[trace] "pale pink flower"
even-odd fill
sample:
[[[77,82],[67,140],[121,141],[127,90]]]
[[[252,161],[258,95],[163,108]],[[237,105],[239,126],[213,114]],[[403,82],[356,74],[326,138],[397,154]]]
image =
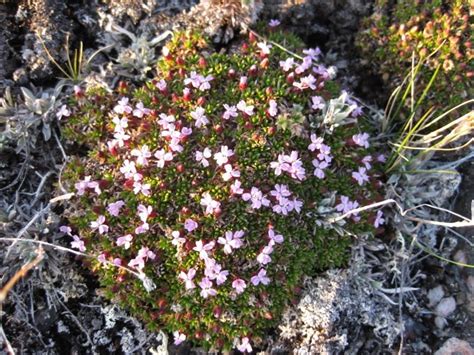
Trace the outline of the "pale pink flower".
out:
[[[248,337],[244,337],[243,339],[242,337],[240,344],[237,345],[237,349],[241,352],[245,353],[246,352],[250,353],[253,350],[250,344],[250,341]]]
[[[154,154],[154,156],[157,160],[157,167],[162,168],[163,168],[166,162],[173,160],[173,153],[171,152],[167,152],[163,149],[158,149]]]
[[[357,134],[352,136],[352,141],[353,139],[354,143],[360,146],[365,148],[369,148],[370,145],[368,140],[370,136],[369,135],[369,134],[364,132],[364,133]]]
[[[302,205],[303,207],[303,201],[301,200],[297,200],[295,197],[292,202],[293,209],[298,213],[302,212],[301,211]]]
[[[241,100],[237,105],[237,109],[249,116],[253,115],[254,113],[254,106],[252,105],[247,105],[245,101]]]
[[[126,144],[124,143],[130,139],[130,135],[129,135],[123,130],[116,129],[114,135],[115,140],[117,143],[119,147],[123,147]]]
[[[377,162],[383,163],[386,162],[386,158],[384,154],[378,154],[376,160],[377,158]]]
[[[375,228],[379,228],[380,226],[385,224],[385,219],[383,217],[383,212],[379,210],[378,212],[377,210],[377,214],[374,222],[374,226]]]
[[[98,255],[97,260],[103,264],[106,264],[107,262],[107,257],[105,253],[103,252]]]
[[[112,121],[115,125],[115,126],[114,130],[117,132],[124,131],[124,129],[128,128],[128,120],[126,117],[122,117],[120,118],[116,116],[114,117],[113,117]]]
[[[359,167],[357,172],[352,172],[352,177],[357,181],[360,186],[362,186],[367,182],[369,182],[369,178],[367,174],[366,173],[367,169],[364,167]]]
[[[242,194],[242,198],[245,202],[250,200],[252,204],[251,207],[255,209],[260,209],[262,205],[268,207],[270,204],[270,202],[257,187],[252,187],[250,193],[246,193]]]
[[[148,160],[152,155],[147,145],[144,145],[138,149],[134,149],[131,151],[131,155],[137,157],[137,164],[144,166],[148,166]]]
[[[196,151],[195,153],[195,157],[196,161],[201,162],[202,166],[207,167],[209,166],[209,161],[206,159],[209,159],[212,155],[212,154],[211,150],[207,147],[201,152],[202,151]]]
[[[181,130],[179,139],[183,139],[183,138],[188,136],[192,134],[192,128],[188,127],[183,127]]]
[[[306,55],[303,59],[303,62],[296,67],[295,72],[297,74],[302,74],[312,66],[312,61],[311,57],[307,56]],[[305,79],[304,77],[303,79]],[[303,80],[302,81],[303,83]]]
[[[245,233],[241,230],[234,232],[230,231],[225,232],[225,238],[223,237],[219,237],[217,242],[222,245],[223,245],[223,249],[225,254],[230,254],[232,253],[232,249],[236,249],[240,248],[243,244],[242,240],[241,239]]]
[[[267,111],[268,113],[271,117],[275,117],[278,113],[278,106],[276,101],[274,100],[270,100],[269,103],[269,107]]]
[[[175,122],[175,116],[173,115],[169,115],[162,113],[159,115],[160,120],[158,120],[158,124],[164,128],[168,128],[168,126]],[[174,125],[171,126],[174,128]]]
[[[373,160],[372,156],[370,155],[365,156],[362,160],[363,165],[364,164],[366,169],[369,170],[370,170],[372,166],[371,163]]]
[[[195,110],[195,111],[190,112],[190,116],[195,120],[195,126],[199,128],[206,125],[210,122],[208,118],[207,118],[205,114],[205,110],[201,107],[197,107]]]
[[[135,234],[141,234],[146,233],[149,229],[149,224],[147,222],[143,222],[142,224],[135,228]]]
[[[237,279],[232,282],[232,286],[235,290],[237,294],[242,294],[247,286],[245,281],[241,279]]]
[[[57,111],[56,116],[58,120],[61,120],[63,116],[64,117],[69,117],[71,113],[69,109],[68,109],[66,105],[62,105],[60,109]]]
[[[175,331],[174,333],[173,331],[174,341],[174,345],[179,345],[186,340],[186,335],[182,333],[178,332],[180,331]]]
[[[104,234],[108,232],[109,228],[105,223],[106,219],[105,216],[101,215],[96,219],[98,220],[90,222],[90,226],[93,231],[98,230],[100,234]]]
[[[142,258],[146,259],[148,258],[152,260],[154,260],[156,256],[157,255],[153,252],[147,247],[143,247],[139,250],[138,255]]]
[[[199,252],[199,257],[204,260],[208,259],[208,252],[212,250],[213,249],[215,245],[215,241],[212,241],[206,244],[204,244],[202,240],[200,240],[196,242],[196,246],[192,249],[194,250],[198,252]]]
[[[300,79],[300,82],[294,82],[293,85],[301,90],[307,89],[309,88],[313,90],[317,89],[316,88],[316,80],[313,75],[309,74],[309,75]]]
[[[122,200],[118,200],[117,202],[111,203],[107,206],[107,211],[108,211],[110,215],[117,217],[119,215],[120,211],[120,210],[125,204],[126,203]]]
[[[257,43],[258,48],[260,49],[261,53],[266,55],[270,54],[270,53],[272,46],[271,44],[267,44],[266,42],[261,42]]]
[[[186,290],[193,289],[195,288],[195,283],[191,280],[193,280],[196,274],[196,269],[192,268],[190,268],[187,273],[181,271],[179,275],[179,279],[183,280],[185,282],[185,286]]]
[[[148,218],[153,211],[153,210],[152,206],[145,206],[141,204],[139,204],[137,208],[137,214],[142,222],[146,222]]]
[[[133,237],[131,234],[127,234],[118,238],[116,242],[117,246],[124,246],[125,249],[129,249],[131,245],[132,239],[133,241]]]
[[[114,258],[113,260],[113,264],[116,266],[121,266],[122,264],[122,260],[119,258]]]
[[[138,118],[143,118],[143,116],[147,115],[152,111],[149,109],[144,107],[143,103],[140,101],[136,106],[135,110],[133,110],[133,116],[137,117]]]
[[[221,174],[224,181],[228,181],[232,179],[232,178],[236,178],[240,177],[240,171],[236,169],[233,168],[231,164],[226,164],[224,167],[225,170],[226,171]]]
[[[277,19],[271,19],[268,24],[268,26],[274,28],[272,27],[276,27],[280,25],[280,21]]]
[[[194,71],[191,71],[190,75],[184,79],[184,84],[187,85],[191,84],[193,87],[198,88],[201,84],[202,76],[198,74]]]
[[[200,91],[205,91],[210,89],[211,88],[210,83],[214,78],[210,75],[209,75],[205,77],[201,76],[201,78],[199,88]]]
[[[238,115],[236,106],[232,106],[225,104],[224,105],[225,111],[223,115],[223,117],[225,120],[229,120],[231,118],[237,117]]]
[[[284,239],[284,237],[283,236],[279,234],[275,234],[275,232],[273,228],[269,228],[268,233],[268,237],[276,243],[279,244],[283,243]]]
[[[265,265],[271,262],[271,260],[272,260],[270,256],[273,251],[273,247],[270,245],[266,245],[268,246],[264,247],[260,254],[256,258],[259,263],[263,265]]]
[[[204,278],[203,278],[199,284],[199,285],[201,289],[200,295],[204,298],[208,298],[210,296],[214,296],[218,293],[217,292],[216,290],[211,287],[213,287],[213,283],[206,277]]]
[[[217,201],[213,199],[211,195],[207,192],[203,194],[201,199],[200,202],[201,205],[206,207],[206,209],[205,213],[208,214],[213,214],[214,212],[218,212],[220,209],[220,202]]]
[[[314,110],[320,110],[324,109],[325,105],[325,103],[324,99],[320,96],[314,96],[310,99],[312,100],[312,104],[311,108]]]
[[[114,112],[119,113],[117,114],[131,113],[132,111],[132,107],[128,105],[129,102],[129,98],[123,97],[114,108]]]
[[[91,176],[87,176],[82,180],[80,181],[75,184],[75,187],[77,191],[77,195],[81,196],[85,193],[86,189],[90,189],[90,188],[94,189],[97,194],[100,194],[101,191],[98,183],[93,181],[91,181]]]
[[[218,166],[222,166],[222,165],[227,163],[230,157],[234,155],[234,152],[226,146],[221,146],[220,152],[218,152],[214,154],[214,158]]]
[[[158,90],[162,91],[166,90],[167,86],[167,84],[165,80],[164,79],[160,79],[162,80],[157,81],[155,85],[156,88],[158,88]]]
[[[133,190],[135,194],[141,193],[146,196],[150,196],[151,194],[151,185],[148,183],[142,184],[142,182],[140,181],[135,181],[133,185]]]
[[[237,180],[237,178],[231,186],[230,185],[231,193],[235,195],[242,194],[244,190],[241,188],[241,184],[240,180]]]
[[[86,247],[85,246],[84,241],[81,240],[77,235],[73,235],[72,238],[75,240],[70,243],[71,247],[72,248],[77,249],[82,252],[86,251]]]
[[[290,57],[284,61],[280,61],[279,64],[281,68],[282,68],[284,72],[287,72],[293,68],[296,64],[294,60],[294,58]]]
[[[283,154],[279,154],[278,156],[278,160],[270,163],[270,167],[275,170],[274,171],[275,175],[279,176],[280,175],[281,175],[283,171],[288,171],[289,169],[289,165],[286,161],[285,163],[285,155]]]
[[[68,235],[71,235],[72,233],[72,229],[68,226],[62,225],[64,226],[60,226],[59,231]]]
[[[193,232],[192,231],[198,228],[198,223],[191,219],[186,219],[184,224],[184,228],[189,232]]]
[[[123,176],[128,179],[134,176],[137,172],[135,162],[134,162],[127,159],[123,162],[123,164],[120,168],[120,172],[125,175]]]
[[[303,54],[305,54],[311,58],[313,60],[317,60],[321,53],[321,50],[317,47],[315,48],[311,48],[303,50]]]
[[[275,189],[270,191],[270,195],[275,197],[278,200],[280,200],[285,197],[291,196],[291,193],[287,185],[281,184],[275,184],[274,188]]]
[[[266,276],[266,270],[264,269],[260,269],[257,275],[252,276],[251,281],[251,283],[255,286],[259,285],[260,283],[264,285],[268,285],[270,283],[270,279]]]
[[[326,169],[327,168],[329,164],[325,161],[322,161],[322,162],[316,159],[312,160],[312,163],[315,168],[313,175],[320,179],[324,179],[325,177],[324,169]]]
[[[172,244],[177,247],[180,245],[185,243],[186,241],[186,239],[182,237],[179,231],[172,231],[171,236],[172,234]]]

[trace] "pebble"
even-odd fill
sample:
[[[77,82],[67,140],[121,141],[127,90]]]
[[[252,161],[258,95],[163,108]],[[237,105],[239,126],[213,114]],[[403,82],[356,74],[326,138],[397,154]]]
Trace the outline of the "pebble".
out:
[[[429,307],[433,307],[440,302],[440,301],[444,296],[444,291],[442,286],[440,285],[437,286],[429,290],[427,296],[429,300]]]
[[[434,355],[474,355],[474,350],[468,342],[453,337],[447,340],[440,349],[435,352]]]
[[[436,316],[437,315],[441,317],[447,317],[456,310],[456,302],[453,296],[447,297],[442,299],[438,304],[435,309]]]

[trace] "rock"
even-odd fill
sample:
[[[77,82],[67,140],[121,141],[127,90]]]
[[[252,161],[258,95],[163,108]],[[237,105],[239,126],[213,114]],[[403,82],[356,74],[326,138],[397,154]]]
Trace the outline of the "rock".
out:
[[[474,276],[472,275],[470,275],[467,279],[466,281],[467,287],[469,291],[467,294],[468,301],[466,306],[469,312],[472,312],[470,313],[474,314]]]
[[[444,293],[443,289],[441,285],[439,285],[434,288],[429,290],[427,296],[429,300],[429,307],[433,307],[440,302],[440,300],[444,297]]]
[[[444,343],[442,347],[435,352],[434,355],[474,355],[474,350],[468,342],[453,337],[449,339]]]
[[[466,264],[468,263],[466,252],[462,249],[459,249],[455,254],[453,258],[457,263]],[[458,267],[462,268],[463,266],[458,265]]]
[[[452,297],[443,298],[438,304],[435,309],[435,312],[438,316],[443,317],[447,317],[456,310],[456,303],[455,298],[451,296]]]

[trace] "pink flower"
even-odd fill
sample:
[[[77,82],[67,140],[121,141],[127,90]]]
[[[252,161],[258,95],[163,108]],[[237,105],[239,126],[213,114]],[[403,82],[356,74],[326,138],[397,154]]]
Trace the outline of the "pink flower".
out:
[[[119,258],[114,258],[113,260],[113,264],[116,266],[121,266],[122,264],[122,260]]]
[[[201,205],[206,207],[206,211],[204,212],[207,214],[212,214],[216,212],[220,211],[220,202],[214,200],[208,192],[204,193],[200,201]]]
[[[108,211],[110,215],[117,217],[119,215],[120,211],[120,210],[125,204],[126,203],[122,200],[118,200],[117,202],[111,203],[107,206],[107,211]]]
[[[174,121],[175,123],[175,117],[172,115],[167,115],[163,113],[162,112],[159,116],[160,120],[158,120],[158,124],[164,128],[168,128]]]
[[[129,99],[125,97],[123,97],[114,108],[114,112],[119,113],[117,114],[131,113],[132,111],[132,107],[128,105]]]
[[[316,88],[316,80],[313,75],[309,75],[300,79],[300,82],[294,82],[293,85],[301,90],[307,89],[309,88],[313,90],[317,89]]]
[[[192,70],[188,78],[187,76],[184,81],[184,84],[187,85],[191,84],[193,87],[198,88],[201,84],[202,76],[193,71]]]
[[[210,251],[214,248],[215,244],[215,241],[212,241],[206,244],[204,244],[202,240],[200,240],[196,242],[196,246],[192,249],[195,251],[199,252],[199,255],[200,259],[204,260],[208,259],[208,251]]]
[[[201,81],[199,86],[199,90],[201,91],[205,91],[210,89],[211,88],[210,83],[214,78],[210,75],[209,75],[205,77],[202,77],[201,75]]]
[[[369,155],[365,156],[362,160],[363,165],[364,164],[366,169],[369,170],[371,169],[372,165],[369,163],[371,163],[373,159],[371,155]]]
[[[179,278],[185,282],[185,286],[186,290],[193,289],[195,288],[195,285],[193,281],[192,281],[196,274],[196,270],[193,268],[192,268],[186,273],[182,271],[181,271],[179,275]]]
[[[367,133],[360,133],[362,134],[357,134],[352,136],[352,141],[353,139],[354,143],[360,146],[365,148],[369,148],[369,143],[368,138],[369,140],[369,134]]]
[[[269,244],[270,245],[265,246],[261,252],[257,257],[257,260],[260,264],[265,265],[271,262],[271,260],[272,260],[270,256],[273,251],[273,246]]]
[[[231,186],[230,185],[231,193],[235,195],[241,194],[243,193],[243,189],[241,188],[241,184],[240,180],[237,180],[237,178]]]
[[[232,286],[235,290],[237,294],[242,294],[247,286],[244,280],[240,279],[237,279],[232,282]]]
[[[114,130],[117,132],[123,131],[124,129],[128,128],[128,119],[125,117],[120,118],[118,117],[113,117],[112,121],[115,125],[115,126]]]
[[[257,275],[252,276],[251,281],[251,283],[255,286],[259,285],[260,283],[264,285],[268,285],[270,283],[270,279],[266,276],[266,270],[264,269],[260,269]]]
[[[234,155],[234,152],[226,146],[221,146],[220,152],[218,152],[214,154],[214,158],[218,166],[222,166],[222,165],[227,163],[230,157]]]
[[[201,107],[197,107],[195,110],[190,113],[190,115],[196,122],[195,121],[195,126],[199,128],[208,124],[209,124],[210,121],[208,119],[205,114],[205,110]]]
[[[77,195],[81,196],[85,193],[86,189],[95,189],[93,190],[97,193],[95,194],[100,194],[101,192],[98,182],[92,181],[91,180],[91,176],[87,176],[84,178],[85,179],[80,181],[75,184],[75,187],[77,191]]]
[[[277,19],[271,19],[268,24],[268,26],[274,28],[272,27],[276,27],[280,25],[280,21]]]
[[[147,145],[144,145],[138,149],[134,149],[131,151],[131,155],[137,157],[137,164],[145,166],[149,165],[148,164],[148,160],[152,155]]]
[[[189,232],[191,232],[197,228],[198,228],[198,223],[191,219],[186,219],[184,224],[184,228]]]
[[[223,117],[225,120],[229,120],[231,118],[237,117],[238,115],[236,106],[230,106],[226,104],[224,104],[225,111],[223,115]]]
[[[268,237],[276,243],[279,244],[283,243],[284,239],[284,237],[283,236],[279,234],[275,234],[274,230],[273,228],[269,228],[268,233]]]
[[[266,55],[270,54],[270,49],[271,51],[272,45],[270,44],[265,43],[267,42],[260,42],[258,43],[257,44],[258,48],[260,48],[261,53]]]
[[[293,209],[298,213],[302,212],[301,211],[301,207],[303,206],[303,202],[301,200],[297,200],[295,197],[292,202],[293,202]]]
[[[325,105],[324,99],[320,96],[314,96],[310,99],[312,100],[312,104],[311,108],[314,110],[320,110],[324,109]]]
[[[246,352],[250,353],[253,350],[250,344],[250,341],[248,337],[243,337],[240,343],[240,344],[237,345],[237,349],[241,352],[245,353]]]
[[[360,186],[362,186],[367,182],[369,181],[369,178],[367,174],[366,173],[367,169],[364,167],[359,167],[358,171],[356,172],[352,172],[352,177],[357,181]]]
[[[149,224],[145,222],[142,223],[142,224],[135,228],[135,234],[141,234],[146,233],[149,229]]]
[[[199,284],[199,285],[201,289],[200,295],[204,298],[208,298],[210,296],[214,296],[218,293],[217,292],[216,290],[211,287],[213,287],[213,283],[206,277],[204,278],[203,278]]]
[[[312,163],[315,168],[313,175],[320,179],[324,179],[325,177],[324,169],[326,169],[327,168],[329,164],[325,161],[322,161],[322,162],[316,159],[312,160]]]
[[[317,158],[322,161],[324,160],[325,161],[328,163],[332,162],[332,158],[330,154],[332,148],[322,143],[319,149],[319,153],[317,154]]]
[[[299,65],[296,67],[295,72],[297,74],[301,74],[303,73],[310,68],[312,64],[312,60],[311,57],[307,56],[303,58],[303,62]],[[302,81],[303,83],[303,80]]]
[[[148,247],[142,247],[139,251],[138,256],[145,259],[148,258],[152,260],[154,260],[156,256],[156,254],[151,251]]]
[[[237,105],[237,109],[249,116],[253,115],[254,114],[253,109],[254,111],[254,106],[252,105],[248,105],[244,102],[246,101],[241,100]]]
[[[379,210],[377,213],[376,218],[374,222],[374,226],[375,228],[379,228],[381,225],[385,224],[385,219],[383,217],[383,212]]]
[[[317,47],[316,48],[312,48],[303,50],[303,54],[305,54],[308,56],[313,60],[317,60],[320,54],[321,54],[321,50]]]
[[[153,260],[154,258],[155,260],[156,255],[146,247],[142,247],[139,251],[137,256],[128,263],[128,266],[132,267],[136,267],[137,269],[141,270],[145,267],[145,262],[149,259]]]
[[[279,64],[281,68],[282,68],[284,72],[287,72],[292,69],[295,65],[295,63],[294,58],[290,57],[284,61],[280,61]]]
[[[153,210],[152,206],[145,206],[141,204],[139,204],[137,208],[137,214],[142,222],[146,222],[148,218],[153,211]]]
[[[67,106],[66,105],[62,105],[60,109],[57,111],[56,116],[58,120],[61,120],[63,116],[64,117],[69,117],[71,113],[67,108]]]
[[[166,162],[173,160],[173,153],[171,152],[167,152],[163,149],[159,149],[161,150],[157,150],[154,154],[154,157],[158,160],[157,163],[157,167],[162,168],[163,168]]]
[[[242,194],[242,199],[245,201],[249,201],[249,199],[252,203],[251,207],[255,209],[260,209],[262,205],[268,207],[270,204],[270,202],[257,187],[252,187],[250,193],[246,193]]]
[[[186,241],[187,240],[179,235],[181,235],[179,231],[173,231],[171,234],[173,239],[172,240],[172,244],[177,247],[180,245],[185,243]]]
[[[376,160],[377,158],[377,162],[383,163],[386,162],[386,158],[384,154],[378,154]]]
[[[107,262],[107,257],[105,253],[103,252],[98,255],[97,260],[103,264],[106,264]]]
[[[114,135],[115,140],[119,147],[122,147],[126,144],[124,143],[130,139],[130,135],[126,134],[126,132],[120,129],[116,129]]]
[[[135,174],[137,173],[135,162],[126,159],[123,164],[120,168],[120,172],[125,175],[123,176],[127,179],[131,178]]]
[[[156,82],[155,87],[159,89],[157,90],[164,91],[165,91],[167,87],[167,84],[165,80],[161,79],[161,80]]]
[[[72,229],[68,226],[62,225],[64,226],[60,226],[59,231],[66,234],[71,236],[72,232]]]
[[[144,107],[143,103],[141,102],[139,102],[136,106],[135,110],[133,110],[133,116],[137,117],[138,118],[143,118],[144,115],[148,115],[151,111],[150,109]]]
[[[143,184],[139,181],[135,181],[133,185],[133,190],[135,194],[141,193],[146,196],[150,196],[151,194],[151,185],[148,183]]]
[[[180,331],[175,331],[174,333],[173,331],[174,341],[174,345],[179,345],[186,340],[186,335],[182,333],[178,332]]]
[[[278,113],[277,102],[274,100],[270,100],[269,103],[269,107],[267,111],[268,113],[271,117],[275,117]]]
[[[229,271],[225,270],[222,270],[222,266],[214,261],[213,259],[206,259],[206,264],[205,275],[211,280],[216,280],[216,284],[219,285],[223,284],[227,279],[228,274],[229,276]]]
[[[219,237],[217,242],[222,245],[223,245],[223,249],[225,254],[230,254],[232,253],[232,249],[236,249],[240,248],[243,244],[242,240],[240,239],[244,236],[244,231],[240,230],[234,233],[228,230],[225,234],[225,238],[223,237]]]
[[[345,214],[359,207],[359,205],[357,201],[350,201],[348,197],[343,195],[342,197],[341,195],[341,203],[336,206],[336,210]],[[356,221],[361,217],[358,217],[358,212],[354,212],[350,214],[356,219]]]
[[[93,231],[98,230],[100,234],[104,234],[108,232],[109,228],[105,223],[105,216],[101,215],[100,215],[96,221],[92,221],[90,224],[90,228],[91,227]]]
[[[209,159],[212,155],[212,153],[210,149],[206,147],[202,152],[200,151],[196,151],[195,156],[196,161],[201,162],[202,166],[207,167],[209,166],[209,161],[206,159]]]
[[[275,184],[274,189],[275,190],[270,191],[270,195],[275,197],[277,200],[281,200],[283,197],[287,197],[291,195],[291,193],[287,185],[279,184]]]
[[[73,235],[72,238],[75,240],[71,242],[71,248],[77,249],[82,252],[86,251],[86,247],[85,246],[84,241],[81,240],[77,235]]]
[[[234,178],[240,177],[240,172],[236,169],[233,168],[231,164],[226,164],[224,167],[225,170],[226,171],[221,174],[224,181],[228,181]]]
[[[132,239],[133,241],[133,237],[131,234],[127,234],[118,238],[116,242],[117,246],[124,246],[124,249],[129,249],[131,245]]]

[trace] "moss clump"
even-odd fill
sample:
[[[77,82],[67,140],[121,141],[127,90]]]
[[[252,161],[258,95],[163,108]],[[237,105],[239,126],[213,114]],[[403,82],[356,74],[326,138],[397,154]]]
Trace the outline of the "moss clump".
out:
[[[474,73],[474,50],[472,46],[472,39],[474,35],[474,28],[472,24],[472,6],[468,0],[440,1],[421,1],[415,2],[408,0],[397,1],[394,5],[387,4],[386,0],[377,0],[375,14],[366,20],[364,26],[365,30],[359,34],[357,42],[362,55],[371,63],[373,71],[382,77],[390,90],[394,89],[408,73],[411,67],[413,52],[417,61],[421,59],[427,60],[416,82],[416,97],[420,97],[422,92],[429,82],[438,67],[440,71],[435,80],[427,100],[423,104],[420,111],[425,112],[432,107],[442,109],[457,105],[473,95],[472,80]],[[430,57],[429,56],[439,48],[437,52]]]
[[[204,39],[197,34],[179,33],[165,48],[163,58],[158,62],[157,78],[136,89],[123,82],[112,94],[98,88],[71,99],[71,114],[62,130],[69,141],[78,142],[89,149],[86,157],[76,157],[67,167],[64,178],[77,195],[69,209],[70,226],[75,233],[73,246],[100,256],[92,264],[108,295],[147,323],[151,329],[164,329],[175,335],[175,343],[185,340],[210,348],[237,348],[243,351],[260,342],[266,331],[275,324],[287,303],[295,297],[302,276],[345,263],[351,241],[348,233],[366,233],[374,230],[367,213],[347,217],[344,224],[330,225],[323,221],[325,216],[337,214],[377,198],[380,187],[378,156],[367,140],[370,127],[361,115],[360,108],[344,92],[333,96],[337,86],[330,82],[330,71],[317,63],[317,50],[303,51],[304,62],[292,58],[275,46],[253,40],[244,44],[238,53],[202,55],[207,45]],[[139,278],[105,261],[130,268],[149,277],[157,287],[147,291]]]

